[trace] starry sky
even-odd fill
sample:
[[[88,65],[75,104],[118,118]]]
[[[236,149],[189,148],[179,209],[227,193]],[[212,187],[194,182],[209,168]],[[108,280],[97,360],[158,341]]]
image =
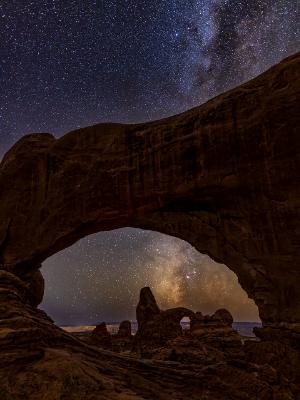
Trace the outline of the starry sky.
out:
[[[0,158],[16,140],[26,133],[37,132],[49,132],[57,136],[76,128],[107,121],[131,123],[158,119],[184,111],[259,74],[285,57],[300,50],[300,4],[298,0],[142,0],[89,0],[83,1],[64,0],[2,0],[0,6]],[[94,323],[99,319],[114,320],[133,317],[139,289],[146,284],[151,285],[162,307],[185,305],[208,313],[221,304],[232,310],[236,319],[243,320],[257,319],[256,309],[239,287],[235,275],[224,266],[216,264],[190,247],[187,243],[157,233],[126,229],[88,237],[45,262],[42,271],[46,279],[46,292],[43,306],[58,323]]]
[[[138,302],[140,289],[145,286],[150,286],[160,307],[164,309],[181,306],[205,313],[213,313],[219,308],[227,307],[238,321],[258,321],[257,308],[240,286],[234,273],[225,266],[214,262],[207,256],[201,254],[185,241],[159,233],[129,228],[108,232],[102,232],[88,237],[64,251],[53,256],[44,263],[42,270],[46,283],[46,292],[42,307],[61,325],[93,325],[101,321],[114,322],[126,319],[135,320],[135,310]]]

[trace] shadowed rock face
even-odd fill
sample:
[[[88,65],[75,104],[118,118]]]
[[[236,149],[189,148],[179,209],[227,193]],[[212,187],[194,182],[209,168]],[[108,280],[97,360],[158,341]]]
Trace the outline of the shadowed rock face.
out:
[[[300,112],[300,53],[289,58],[252,81],[216,98],[197,108],[165,120],[136,125],[102,124],[72,132],[57,140],[51,134],[33,134],[20,139],[5,156],[0,165],[0,398],[7,399],[91,399],[169,399],[206,398],[210,400],[225,399],[291,399],[300,397],[300,328],[299,254],[300,240],[299,216],[300,212]],[[247,343],[244,358],[208,365],[190,365],[183,370],[181,365],[138,361],[90,346],[61,330],[37,307],[43,296],[43,280],[38,269],[46,258],[89,234],[125,226],[154,230],[185,239],[200,251],[225,264],[237,274],[240,283],[257,305],[265,328],[257,332],[263,341]]]
[[[231,314],[228,310],[224,309],[218,309],[211,317],[211,319],[217,321],[215,322],[220,323],[228,326],[232,326],[233,320],[233,318]]]

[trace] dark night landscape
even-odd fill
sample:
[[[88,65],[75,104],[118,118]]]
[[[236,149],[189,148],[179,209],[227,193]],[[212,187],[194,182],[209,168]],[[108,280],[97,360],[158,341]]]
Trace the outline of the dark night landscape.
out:
[[[82,2],[71,0],[2,0],[0,6],[0,400],[300,400],[300,11],[300,3],[295,0],[173,0],[89,0]]]

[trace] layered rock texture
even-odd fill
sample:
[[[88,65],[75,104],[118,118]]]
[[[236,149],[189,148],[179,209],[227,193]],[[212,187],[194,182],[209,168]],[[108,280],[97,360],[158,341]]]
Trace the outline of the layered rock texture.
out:
[[[51,134],[34,134],[24,137],[11,148],[0,163],[0,398],[7,399],[98,399],[112,398],[213,399],[292,399],[299,395],[299,369],[300,278],[299,259],[300,237],[300,135],[300,54],[285,60],[257,78],[190,111],[164,120],[138,125],[103,124],[75,131],[56,140]],[[43,296],[43,280],[38,270],[46,258],[89,234],[126,226],[155,230],[185,239],[201,252],[226,265],[236,273],[242,286],[257,304],[264,327],[259,333],[263,341],[248,343],[243,361],[213,365],[208,369],[202,365],[186,366],[164,364],[168,361],[138,361],[87,345],[57,328],[45,314],[36,308]]]

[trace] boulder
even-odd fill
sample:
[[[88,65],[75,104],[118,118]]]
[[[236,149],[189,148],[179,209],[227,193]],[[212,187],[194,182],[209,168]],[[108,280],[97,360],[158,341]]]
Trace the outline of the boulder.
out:
[[[223,308],[216,311],[211,317],[212,320],[215,321],[221,325],[229,326],[231,327],[233,322],[233,318],[230,312],[227,310]]]
[[[191,332],[196,332],[197,330],[206,329],[226,328],[227,327],[232,328],[233,318],[231,314],[228,310],[224,309],[220,309],[210,316],[208,315],[203,316],[201,312],[196,312],[191,320],[190,328]]]
[[[111,336],[107,329],[106,323],[104,322],[103,322],[96,326],[96,328],[91,332],[90,342],[93,344],[103,348],[108,348],[109,350],[112,346],[112,341]]]
[[[127,320],[123,321],[122,321],[119,327],[118,332],[116,336],[119,338],[131,338],[132,336],[131,326],[131,322]]]

